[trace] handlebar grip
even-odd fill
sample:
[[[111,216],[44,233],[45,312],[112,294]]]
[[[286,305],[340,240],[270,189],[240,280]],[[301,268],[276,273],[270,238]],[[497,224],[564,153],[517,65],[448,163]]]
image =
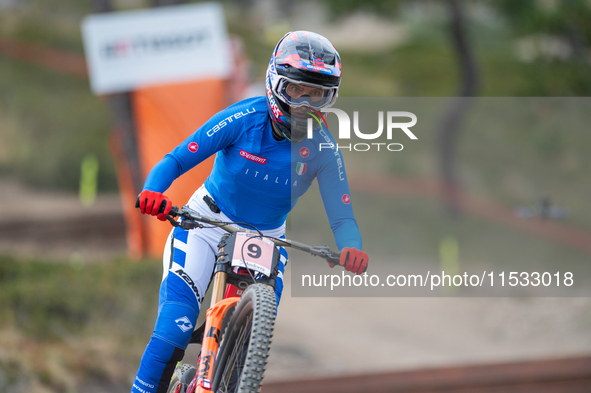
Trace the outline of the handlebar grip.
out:
[[[168,215],[175,217],[180,215],[180,209],[176,206],[172,206]]]
[[[328,263],[333,267],[340,265],[340,253],[338,252],[331,251],[329,256],[328,256],[325,258]]]
[[[166,199],[161,202],[160,208],[159,206],[158,214],[164,213],[164,211],[166,207]],[[171,209],[170,215],[177,216],[179,211],[179,209],[175,206],[174,205]],[[140,208],[140,198],[141,192],[137,197],[135,205],[135,208]]]
[[[162,201],[159,208],[158,213],[159,214],[165,213],[163,212],[165,211],[167,204],[167,200],[162,200]]]

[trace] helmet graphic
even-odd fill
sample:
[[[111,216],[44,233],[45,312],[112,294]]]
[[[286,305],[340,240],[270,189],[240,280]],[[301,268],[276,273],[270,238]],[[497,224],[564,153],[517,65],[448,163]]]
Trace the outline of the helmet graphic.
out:
[[[341,79],[341,64],[339,55],[328,39],[316,33],[305,31],[295,31],[287,34],[279,41],[273,52],[266,74],[266,86],[267,102],[272,122],[278,130],[287,140],[297,143],[302,141],[306,137],[308,118],[313,119],[314,129],[320,127],[320,109],[330,107],[335,103]]]

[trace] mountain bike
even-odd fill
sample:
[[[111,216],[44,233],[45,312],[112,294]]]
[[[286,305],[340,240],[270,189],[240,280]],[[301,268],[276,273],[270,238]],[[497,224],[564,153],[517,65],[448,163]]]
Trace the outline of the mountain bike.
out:
[[[280,252],[278,247],[291,247],[325,259],[332,266],[338,265],[340,254],[325,246],[311,246],[291,240],[267,236],[255,228],[250,230],[231,222],[225,222],[202,215],[186,206],[181,208],[173,207],[167,217],[171,225],[187,229],[220,227],[228,232],[221,237],[215,263],[211,304],[206,313],[206,322],[193,332],[190,343],[202,344],[197,367],[182,363],[176,367],[167,393],[254,393],[259,392],[267,362],[274,326],[276,311],[275,286],[278,273]]]

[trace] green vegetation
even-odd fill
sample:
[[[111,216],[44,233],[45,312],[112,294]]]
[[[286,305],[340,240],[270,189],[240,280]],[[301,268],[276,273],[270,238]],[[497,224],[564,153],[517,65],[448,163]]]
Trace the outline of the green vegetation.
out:
[[[78,189],[81,160],[89,153],[95,154],[99,161],[99,190],[116,190],[116,184],[114,166],[108,150],[109,118],[105,105],[90,92],[88,81],[80,77],[66,75],[32,64],[0,56],[0,175],[11,176],[36,187],[72,190]],[[61,0],[52,2],[32,1],[13,8],[0,9],[0,36],[81,54],[83,50],[80,32],[80,19],[90,11],[89,5],[74,1]]]
[[[81,160],[89,153],[96,155],[99,161],[99,189],[104,191],[117,189],[114,166],[108,148],[109,125],[110,121],[105,104],[91,94],[88,81],[84,78],[62,74],[37,65],[0,57],[0,175],[15,177],[35,187],[74,190],[78,188]],[[80,20],[91,11],[90,2],[61,0],[48,2],[44,1],[19,2],[20,6],[0,9],[0,36],[76,53],[82,55],[83,47],[80,32]]]
[[[18,260],[0,256],[0,370],[8,382],[8,386],[0,386],[0,391],[10,390],[10,384],[21,384],[32,388],[40,384],[52,392],[70,392],[79,391],[83,380],[100,380],[104,383],[125,384],[132,379],[145,345],[151,334],[156,314],[157,297],[161,274],[160,264],[145,260],[137,263],[122,260],[97,264],[83,265],[54,263],[41,260]]]
[[[101,190],[116,190],[114,166],[108,150],[109,118],[104,103],[90,93],[87,80],[64,75],[29,64],[25,64],[0,57],[0,75],[9,77],[0,77],[0,161],[0,173],[9,174],[38,187],[77,190],[82,159],[89,153],[96,155],[99,161],[99,186]]]

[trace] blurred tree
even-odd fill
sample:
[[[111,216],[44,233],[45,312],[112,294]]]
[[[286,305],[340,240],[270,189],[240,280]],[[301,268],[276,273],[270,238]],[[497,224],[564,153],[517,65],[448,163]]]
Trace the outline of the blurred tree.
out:
[[[450,25],[453,45],[458,57],[461,74],[461,84],[459,92],[459,98],[454,101],[442,120],[438,133],[438,154],[440,175],[442,182],[444,202],[448,211],[452,217],[457,217],[459,213],[459,180],[457,175],[456,162],[458,140],[461,122],[469,108],[471,100],[466,98],[476,96],[478,85],[478,74],[473,52],[468,42],[466,30],[466,23],[463,6],[461,0],[449,0],[450,18]]]
[[[551,80],[554,78],[547,78],[543,81],[539,95],[575,95],[587,96],[591,94],[591,66],[589,57],[590,53],[591,33],[591,2],[584,0],[552,1],[529,0],[501,0],[489,3],[491,7],[496,7],[517,36],[528,36],[533,39],[538,38],[537,53],[533,55],[532,61],[536,61],[543,67],[555,63],[561,63],[567,67],[562,69],[559,76],[564,82],[560,84],[570,90],[565,92],[553,90]],[[566,50],[558,50],[557,45],[566,46]],[[554,52],[561,51],[561,56]]]
[[[459,184],[456,167],[456,150],[461,122],[468,108],[470,101],[465,97],[472,97],[477,95],[479,85],[477,67],[472,48],[469,44],[466,29],[465,7],[463,0],[447,0],[450,15],[449,24],[451,41],[457,57],[460,70],[460,86],[457,94],[460,98],[454,101],[449,109],[445,114],[438,130],[438,141],[437,145],[438,151],[439,172],[441,177],[443,198],[448,211],[454,217],[459,214],[458,188]],[[396,16],[401,6],[405,3],[411,3],[411,1],[399,0],[326,0],[329,6],[337,15],[357,11],[364,11],[373,12],[380,15]]]
[[[176,5],[183,4],[187,2],[186,0],[152,0],[152,5],[153,7],[166,6]]]
[[[113,8],[111,0],[93,0],[93,4],[92,2],[94,12],[100,13],[111,12],[113,11]]]
[[[127,160],[129,174],[135,190],[138,195],[143,186],[143,176],[141,170],[137,145],[135,122],[133,116],[131,97],[130,93],[109,94],[107,99],[111,115],[111,119],[113,126],[113,144],[115,144],[115,149],[123,152]],[[114,11],[112,0],[93,0],[93,5],[94,11],[100,13]]]
[[[374,12],[380,15],[395,16],[398,12],[401,4],[408,0],[324,0],[335,15],[340,15],[350,13],[357,11],[363,11]]]

